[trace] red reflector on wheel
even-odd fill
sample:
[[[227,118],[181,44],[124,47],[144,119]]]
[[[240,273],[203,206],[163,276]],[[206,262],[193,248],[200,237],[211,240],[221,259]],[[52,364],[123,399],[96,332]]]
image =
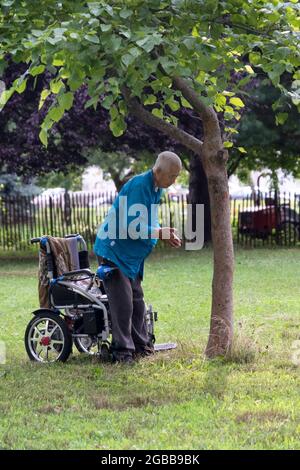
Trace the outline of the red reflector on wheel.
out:
[[[51,342],[51,341],[50,337],[45,336],[41,339],[40,344],[44,346],[49,346]]]

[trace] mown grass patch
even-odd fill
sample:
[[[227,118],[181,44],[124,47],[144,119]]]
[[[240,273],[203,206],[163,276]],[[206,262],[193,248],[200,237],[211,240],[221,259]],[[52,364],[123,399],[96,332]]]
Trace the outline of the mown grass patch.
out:
[[[66,364],[43,365],[31,363],[27,358],[23,343],[24,330],[31,317],[31,311],[38,307],[37,294],[37,260],[2,260],[0,266],[0,317],[1,327],[0,340],[5,342],[7,351],[7,363],[0,366],[0,447],[4,449],[284,449],[299,448],[300,420],[300,368],[292,362],[293,342],[300,339],[300,306],[299,298],[300,252],[296,250],[247,250],[237,250],[235,278],[235,348],[230,358],[206,361],[203,356],[209,329],[212,265],[212,252],[208,250],[192,253],[175,252],[156,253],[147,261],[144,287],[146,302],[151,302],[159,314],[156,330],[157,342],[178,342],[177,350],[156,353],[153,357],[142,359],[131,368],[120,365],[100,364],[92,358],[75,352]]]

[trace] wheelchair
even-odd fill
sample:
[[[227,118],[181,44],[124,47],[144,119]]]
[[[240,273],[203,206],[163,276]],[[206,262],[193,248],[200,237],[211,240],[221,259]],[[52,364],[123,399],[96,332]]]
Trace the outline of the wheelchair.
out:
[[[49,308],[41,308],[33,312],[33,317],[26,328],[24,341],[27,354],[32,361],[47,363],[59,361],[64,362],[69,358],[74,345],[80,353],[98,356],[101,361],[111,361],[111,322],[108,298],[105,292],[103,281],[111,272],[114,268],[104,265],[99,266],[95,273],[91,272],[86,243],[80,234],[73,234],[63,237],[76,247],[78,269],[65,272],[61,275],[57,276],[57,263],[48,236],[44,236],[31,239],[31,243],[39,243],[40,249],[40,256],[46,260],[48,298]],[[154,312],[150,304],[145,310],[145,319],[150,342],[154,345],[155,341],[154,328],[154,323],[157,319],[157,312]]]

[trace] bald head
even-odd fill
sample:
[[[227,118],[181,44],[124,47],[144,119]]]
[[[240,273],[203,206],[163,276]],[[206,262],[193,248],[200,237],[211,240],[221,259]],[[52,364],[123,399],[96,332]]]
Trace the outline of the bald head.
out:
[[[158,155],[157,159],[153,168],[153,172],[156,186],[160,188],[166,188],[170,186],[174,183],[182,168],[182,164],[180,158],[174,152],[164,151]]]
[[[157,159],[154,166],[154,170],[158,169],[163,172],[167,173],[174,169],[175,171],[176,169],[180,171],[182,167],[182,164],[180,159],[177,154],[174,153],[169,151],[164,151],[158,155]]]

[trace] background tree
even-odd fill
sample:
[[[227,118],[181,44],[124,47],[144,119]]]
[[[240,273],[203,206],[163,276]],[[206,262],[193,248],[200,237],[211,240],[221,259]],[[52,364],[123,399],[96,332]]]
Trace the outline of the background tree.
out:
[[[274,172],[279,169],[283,170],[290,173],[295,177],[299,177],[300,173],[300,116],[296,106],[291,101],[288,97],[281,97],[277,89],[269,83],[270,82],[264,78],[255,80],[248,92],[248,96],[244,96],[245,110],[237,128],[237,132],[234,136],[234,146],[231,152],[231,158],[228,167],[229,176],[234,173],[243,171],[260,170],[267,168]],[[276,112],[273,104],[280,100],[281,113]],[[239,147],[244,147],[248,153],[241,153],[236,149]]]
[[[82,85],[75,93],[72,109],[66,111],[61,120],[54,124],[49,134],[47,149],[39,139],[40,125],[53,101],[53,97],[47,97],[42,110],[38,109],[41,93],[43,89],[47,88],[54,75],[47,71],[35,77],[29,77],[26,88],[22,94],[15,93],[0,114],[0,172],[5,173],[14,173],[26,180],[41,175],[47,175],[40,181],[45,181],[51,175],[51,181],[62,181],[63,175],[74,176],[78,171],[89,163],[100,164],[104,170],[110,172],[118,190],[127,178],[123,181],[124,172],[129,176],[153,163],[156,154],[167,148],[180,153],[184,163],[188,168],[188,157],[184,147],[178,145],[176,141],[170,139],[162,133],[150,128],[132,116],[126,118],[127,129],[121,137],[115,137],[109,127],[109,111],[98,104],[97,109],[85,107],[86,102],[90,99],[86,85]],[[10,62],[3,75],[2,79],[8,88],[20,73],[26,72],[26,64],[15,64]],[[195,118],[191,110],[178,110],[181,115],[182,124],[187,129],[191,130]],[[55,178],[53,172],[62,174]]]
[[[200,157],[208,182],[212,220],[212,236],[214,251],[214,270],[210,336],[206,351],[208,357],[226,353],[231,346],[233,331],[233,303],[232,299],[233,257],[227,173],[228,149],[234,144],[222,135],[217,113],[224,112],[224,120],[240,119],[239,109],[245,105],[237,93],[254,74],[252,64],[266,72],[273,84],[295,101],[299,100],[297,85],[291,94],[280,80],[285,71],[292,73],[296,83],[299,78],[296,69],[299,65],[299,14],[296,0],[289,2],[271,1],[267,4],[254,0],[250,3],[240,0],[220,1],[212,0],[149,0],[146,4],[143,0],[111,1],[85,2],[81,1],[61,2],[42,0],[37,3],[24,0],[5,0],[0,21],[2,39],[1,48],[2,54],[11,53],[15,61],[26,60],[29,69],[14,82],[12,88],[3,93],[1,98],[3,106],[15,91],[23,92],[29,75],[38,75],[48,68],[57,68],[57,75],[50,83],[50,87],[41,94],[41,107],[45,97],[52,93],[55,99],[41,126],[40,140],[48,145],[48,131],[73,105],[74,93],[83,83],[87,83],[90,99],[87,104],[95,107],[104,92],[105,97],[100,104],[110,112],[110,128],[116,137],[121,136],[126,128],[125,116],[129,113],[154,128],[164,133]],[[192,107],[202,121],[204,142],[181,129],[174,113],[181,107]],[[232,71],[241,71],[244,75],[237,83],[232,81]],[[158,103],[151,111],[148,106]],[[157,98],[163,96],[163,103]]]
[[[29,77],[26,88],[22,94],[15,93],[0,114],[0,164],[2,171],[16,174],[24,180],[41,175],[36,182],[42,186],[61,186],[75,190],[80,190],[80,174],[88,163],[100,165],[104,171],[110,174],[118,190],[133,174],[143,171],[152,165],[156,154],[167,148],[179,153],[190,175],[189,192],[189,200],[191,204],[203,203],[205,210],[205,241],[211,240],[210,208],[207,181],[201,160],[175,141],[130,116],[126,118],[127,129],[120,138],[114,137],[109,127],[109,111],[99,105],[96,110],[90,107],[86,109],[85,104],[90,98],[87,92],[87,86],[83,85],[76,91],[72,108],[64,114],[63,118],[51,128],[48,147],[46,149],[38,138],[40,124],[52,102],[51,96],[47,97],[43,110],[38,110],[41,91],[48,86],[54,75],[47,71],[35,77]],[[287,98],[282,98],[265,74],[260,73],[243,88],[244,105],[242,117],[238,123],[231,123],[237,128],[233,137],[234,145],[231,150],[231,157],[228,163],[228,177],[237,172],[239,176],[248,175],[251,170],[269,168],[274,172],[279,168],[292,173],[296,176],[299,172],[299,116],[296,106]],[[174,113],[182,129],[200,139],[204,136],[199,120],[192,109],[181,108]],[[26,71],[26,64],[16,64],[11,61],[2,78],[8,87],[18,75]],[[18,190],[22,187],[11,183],[16,180],[10,173],[2,181],[7,190]],[[281,99],[281,110],[276,119],[276,112],[271,106]],[[240,73],[235,73],[236,80],[241,78]],[[291,83],[290,73],[285,79]],[[241,153],[238,149],[244,148],[245,152]]]

